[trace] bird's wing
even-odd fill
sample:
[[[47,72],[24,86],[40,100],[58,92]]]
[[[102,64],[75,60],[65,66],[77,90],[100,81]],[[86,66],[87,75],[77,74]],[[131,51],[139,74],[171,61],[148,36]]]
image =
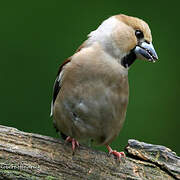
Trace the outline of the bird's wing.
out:
[[[51,103],[51,111],[50,116],[54,115],[53,114],[53,109],[54,103],[61,88],[61,81],[63,73],[63,69],[65,66],[67,64],[71,61],[72,57],[70,57],[67,59],[60,65],[58,73],[56,79],[54,83],[53,90],[53,95]],[[76,51],[75,53],[80,52],[78,51],[82,51],[80,50],[85,47],[85,41]]]
[[[59,92],[61,88],[61,82],[63,69],[65,65],[71,61],[71,57],[67,59],[63,62],[64,63],[60,65],[56,79],[54,83],[53,90],[53,95],[51,105],[51,111],[50,116],[54,115],[53,114],[53,109],[54,103]]]

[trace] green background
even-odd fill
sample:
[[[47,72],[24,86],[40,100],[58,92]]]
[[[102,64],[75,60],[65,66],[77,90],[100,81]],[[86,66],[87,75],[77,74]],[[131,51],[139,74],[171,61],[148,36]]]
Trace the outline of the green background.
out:
[[[0,105],[1,113],[0,124],[15,127],[24,131],[38,133],[51,136],[58,137],[52,125],[52,120],[49,116],[50,112],[50,105],[52,93],[52,88],[58,68],[64,59],[72,55],[79,45],[85,40],[88,33],[97,28],[102,21],[112,15],[122,13],[142,18],[150,25],[153,37],[153,43],[159,57],[159,61],[155,64],[137,60],[131,67],[129,71],[130,93],[130,100],[128,108],[126,121],[122,130],[118,138],[113,142],[112,147],[121,150],[127,144],[127,140],[131,138],[150,143],[165,145],[175,151],[180,155],[180,119],[179,121],[180,105],[180,67],[179,46],[180,41],[179,0],[175,1],[159,1],[155,0],[147,1],[142,0],[134,1],[122,0],[100,1],[85,1],[35,0],[10,0],[10,1],[0,1],[0,80],[1,84],[0,97]]]

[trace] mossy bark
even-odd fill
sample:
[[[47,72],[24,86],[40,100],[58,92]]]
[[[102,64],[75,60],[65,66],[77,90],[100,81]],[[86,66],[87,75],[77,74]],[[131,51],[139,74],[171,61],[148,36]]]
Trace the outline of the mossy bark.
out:
[[[72,153],[71,146],[61,141],[61,140],[50,137],[30,133],[26,133],[10,127],[0,126],[0,179],[44,179],[48,180],[59,179],[91,179],[134,179],[138,180],[143,179],[180,179],[180,158],[173,152],[169,149],[163,146],[148,144],[134,140],[129,140],[126,148],[127,156],[124,161],[119,162],[112,156],[108,157],[106,153],[98,151],[82,146],[79,147],[73,155]]]

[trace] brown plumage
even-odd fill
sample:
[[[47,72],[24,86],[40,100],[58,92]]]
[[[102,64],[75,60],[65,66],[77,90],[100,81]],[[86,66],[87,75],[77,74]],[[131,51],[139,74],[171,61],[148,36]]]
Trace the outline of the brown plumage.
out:
[[[125,118],[128,101],[129,92],[128,81],[128,70],[130,65],[134,62],[137,57],[140,59],[146,59],[153,62],[158,58],[152,44],[151,32],[148,25],[143,20],[125,15],[118,15],[116,16],[112,16],[101,24],[98,29],[90,33],[87,40],[78,49],[75,54],[66,60],[60,67],[54,86],[54,92],[51,110],[54,118],[54,123],[56,127],[60,132],[68,137],[68,141],[72,141],[73,149],[79,144],[75,140],[75,139],[81,142],[87,142],[89,139],[94,141],[97,145],[106,145],[110,153],[112,153],[119,158],[123,154],[112,150],[109,145],[119,133],[122,127]]]

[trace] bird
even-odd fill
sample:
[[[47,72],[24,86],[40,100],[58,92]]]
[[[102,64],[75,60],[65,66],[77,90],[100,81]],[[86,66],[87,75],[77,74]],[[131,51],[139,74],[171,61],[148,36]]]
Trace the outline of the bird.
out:
[[[152,38],[151,31],[148,24],[143,20],[139,18],[130,16],[123,14],[119,14],[110,17],[103,21],[97,29],[89,33],[87,38],[71,57],[68,58],[60,65],[53,89],[53,96],[51,106],[51,116],[53,116],[53,123],[57,131],[59,131],[64,139],[72,144],[72,150],[74,151],[79,145],[79,143],[86,143],[91,141],[96,145],[106,146],[109,154],[113,154],[116,158],[120,159],[125,156],[125,152],[119,152],[112,149],[110,145],[115,138],[119,135],[125,120],[129,97],[128,71],[132,65],[137,60],[146,60],[150,62],[156,62],[158,59],[155,49],[152,43]]]

